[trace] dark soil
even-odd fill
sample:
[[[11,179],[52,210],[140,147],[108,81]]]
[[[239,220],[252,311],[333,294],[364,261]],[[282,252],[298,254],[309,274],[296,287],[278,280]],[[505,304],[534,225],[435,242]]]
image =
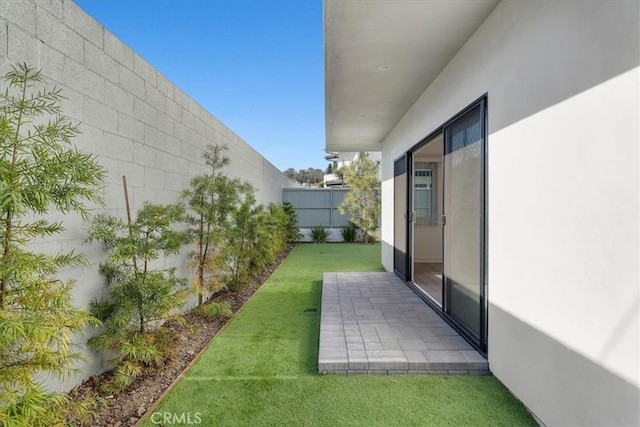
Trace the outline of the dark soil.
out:
[[[116,395],[105,395],[100,392],[100,385],[110,377],[110,372],[92,376],[67,394],[72,400],[78,402],[90,397],[98,396],[106,400],[106,406],[99,406],[95,411],[95,417],[89,422],[83,425],[95,427],[117,427],[134,426],[163,393],[183,372],[193,360],[210,342],[230,319],[224,318],[208,319],[191,314],[186,314],[182,325],[172,321],[161,326],[172,330],[177,338],[177,343],[172,354],[172,359],[160,368],[149,369],[123,392]],[[289,247],[278,258],[275,263],[258,276],[254,277],[253,283],[236,292],[221,292],[210,298],[209,302],[228,302],[235,314],[280,264],[293,248]]]

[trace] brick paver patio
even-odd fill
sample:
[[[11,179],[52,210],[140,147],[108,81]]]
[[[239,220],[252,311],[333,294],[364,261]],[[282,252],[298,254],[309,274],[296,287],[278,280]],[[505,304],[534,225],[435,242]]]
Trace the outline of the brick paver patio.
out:
[[[475,350],[452,328],[393,273],[324,273],[323,280],[320,335],[318,366],[319,372],[325,374],[373,374],[380,375],[413,374],[453,375],[489,375],[488,361]]]

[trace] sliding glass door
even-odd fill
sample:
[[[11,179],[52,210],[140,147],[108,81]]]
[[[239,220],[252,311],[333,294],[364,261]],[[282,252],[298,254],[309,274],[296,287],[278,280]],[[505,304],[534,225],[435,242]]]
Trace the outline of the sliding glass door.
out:
[[[486,318],[484,287],[484,160],[485,142],[484,99],[444,128],[444,202],[443,268],[445,288],[444,309],[451,319],[460,324],[470,337],[482,347],[486,338],[485,330]]]
[[[486,204],[486,98],[481,98],[430,135],[394,163],[394,270],[453,326],[482,352],[487,353],[486,245]]]

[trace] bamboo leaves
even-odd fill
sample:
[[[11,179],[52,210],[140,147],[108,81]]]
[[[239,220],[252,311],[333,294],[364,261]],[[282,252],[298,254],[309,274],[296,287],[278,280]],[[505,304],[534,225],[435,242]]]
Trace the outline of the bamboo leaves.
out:
[[[36,379],[38,373],[64,377],[70,373],[70,368],[81,356],[72,344],[72,336],[81,332],[87,324],[96,324],[96,319],[74,306],[71,294],[74,282],[58,280],[55,276],[60,269],[80,265],[86,262],[83,256],[74,252],[51,254],[35,253],[29,245],[33,240],[60,234],[64,229],[61,223],[39,218],[53,210],[64,213],[75,212],[86,218],[90,204],[99,204],[104,171],[92,155],[79,152],[70,141],[79,133],[78,126],[62,115],[60,102],[63,98],[58,88],[48,89],[40,73],[23,64],[15,67],[4,76],[4,85],[0,92],[0,388],[0,425],[51,425],[60,423],[61,407],[67,402],[63,396],[48,394]]]
[[[118,392],[129,385],[141,372],[145,365],[160,365],[169,355],[170,346],[163,344],[171,339],[157,339],[163,332],[157,329],[159,323],[173,316],[183,304],[187,293],[185,280],[176,276],[174,267],[163,267],[163,259],[178,252],[188,239],[186,233],[177,230],[177,226],[184,220],[184,208],[178,205],[161,205],[146,203],[131,223],[126,223],[120,219],[104,214],[96,215],[88,232],[87,242],[103,242],[108,252],[107,260],[100,265],[100,271],[105,278],[106,285],[109,290],[109,299],[93,301],[90,312],[104,323],[100,333],[89,341],[99,351],[116,351],[114,378],[104,386],[105,390]]]

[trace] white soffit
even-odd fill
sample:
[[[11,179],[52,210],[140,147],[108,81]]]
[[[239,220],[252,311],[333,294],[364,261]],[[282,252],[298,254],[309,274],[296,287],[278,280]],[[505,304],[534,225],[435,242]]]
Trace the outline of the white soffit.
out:
[[[324,13],[326,151],[381,151],[381,142],[496,6],[499,0],[406,0],[402,1],[382,0],[324,0]]]

